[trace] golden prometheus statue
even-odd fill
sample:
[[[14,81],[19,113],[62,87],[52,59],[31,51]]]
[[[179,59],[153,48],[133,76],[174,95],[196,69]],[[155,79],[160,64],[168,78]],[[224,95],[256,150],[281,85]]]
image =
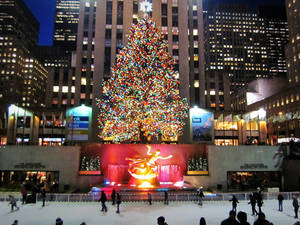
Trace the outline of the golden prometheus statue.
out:
[[[160,159],[164,160],[172,158],[172,154],[166,157],[161,156],[160,154],[160,150],[158,149],[154,152],[151,153],[151,147],[152,146],[148,145],[146,146],[148,149],[147,154],[149,157],[140,158],[142,157],[133,158],[126,158],[126,160],[130,160],[129,165],[128,171],[132,177],[136,178],[139,182],[141,185],[137,186],[140,187],[153,187],[152,182],[153,184],[154,180],[158,175],[158,167],[157,160]]]

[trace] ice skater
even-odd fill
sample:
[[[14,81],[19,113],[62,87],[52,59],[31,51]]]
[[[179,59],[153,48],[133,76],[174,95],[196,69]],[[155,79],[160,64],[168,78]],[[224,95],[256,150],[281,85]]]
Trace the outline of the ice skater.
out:
[[[231,200],[228,201],[232,201],[232,209],[235,213],[236,212],[237,204],[238,202],[239,204],[239,202],[235,195],[233,195]]]
[[[294,208],[295,216],[294,218],[298,218],[298,213],[299,205],[298,200],[296,196],[293,196],[293,200],[292,204]]]
[[[120,211],[121,197],[119,193],[117,193],[116,198],[117,209],[116,213],[118,213],[119,215]]]
[[[259,191],[256,195],[256,199],[257,205],[259,209],[259,213],[262,213],[262,208],[261,210],[263,203],[263,197],[261,191]]]
[[[45,207],[46,195],[46,191],[44,187],[41,192],[42,201],[43,203],[42,202],[42,207]]]
[[[17,200],[13,197],[15,196],[9,195],[9,203],[11,206],[11,212],[15,211],[14,210],[14,206],[16,209],[17,210],[19,210],[19,207],[17,205]]]
[[[251,204],[252,212],[252,214],[253,216],[258,214],[257,210],[256,209],[256,199],[254,195],[255,194],[250,194],[249,196],[249,200],[250,200],[248,204]]]
[[[278,211],[283,211],[283,202],[284,198],[282,194],[283,193],[279,193],[277,198],[278,200],[278,204],[279,208]]]
[[[167,205],[168,205],[169,201],[168,200],[168,192],[166,191],[164,191],[164,204]]]
[[[149,205],[152,205],[152,195],[149,191],[148,193],[148,199]]]
[[[199,188],[198,197],[198,205],[202,206],[203,204],[204,193],[203,192],[202,187]]]
[[[115,205],[116,196],[116,192],[114,188],[111,195],[112,203],[112,205]]]
[[[102,211],[107,212],[107,208],[105,204],[107,200],[107,199],[106,195],[104,191],[101,191],[101,196],[99,200],[101,202],[102,206],[101,212]]]

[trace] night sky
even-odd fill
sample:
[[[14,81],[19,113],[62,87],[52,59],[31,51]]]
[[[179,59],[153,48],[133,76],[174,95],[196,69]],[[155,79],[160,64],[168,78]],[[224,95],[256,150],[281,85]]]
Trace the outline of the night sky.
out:
[[[52,45],[52,39],[54,26],[55,6],[55,0],[24,0],[24,1],[36,17],[40,23],[40,33],[39,44],[42,45]],[[242,3],[246,3],[250,5],[250,7],[255,7],[259,4],[260,5],[282,5],[284,8],[284,0],[214,0],[217,2],[221,2]]]

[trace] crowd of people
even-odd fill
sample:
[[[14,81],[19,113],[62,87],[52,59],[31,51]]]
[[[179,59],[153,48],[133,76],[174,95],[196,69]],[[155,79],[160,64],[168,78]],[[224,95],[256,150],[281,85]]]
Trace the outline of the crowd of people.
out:
[[[251,204],[252,216],[258,216],[256,220],[253,225],[274,225],[267,220],[265,215],[262,211],[263,201],[263,194],[259,188],[258,191],[254,192],[249,195],[249,200],[248,204]],[[228,201],[232,201],[232,208],[229,213],[229,217],[223,220],[219,225],[250,225],[247,221],[247,213],[242,211],[237,212],[237,207],[239,202],[236,196],[232,194],[232,198]],[[112,190],[111,199],[112,205],[116,205],[116,213],[119,214],[120,212],[121,197],[120,193],[117,193],[115,189]],[[101,202],[101,212],[106,213],[108,210],[106,204],[108,199],[106,193],[102,190],[98,201]],[[11,206],[11,211],[17,210],[21,209],[17,205],[17,201],[15,197],[9,194],[9,203]],[[294,209],[295,218],[298,218],[299,203],[298,202],[297,196],[293,195],[292,205]],[[283,206],[284,196],[280,192],[277,197],[278,203],[278,211],[283,212]],[[203,206],[203,200],[205,197],[202,188],[199,188],[197,193],[198,199],[198,205]],[[42,188],[41,193],[42,203],[42,207],[45,207],[46,195],[46,190]],[[157,217],[157,225],[167,225],[164,216]],[[164,204],[169,205],[168,192],[164,191]],[[148,198],[147,200],[150,206],[152,203],[152,195],[149,191],[147,194]],[[61,218],[57,218],[55,224],[56,225],[63,225],[63,221]],[[201,217],[199,224],[202,225],[206,225],[206,221],[204,217]],[[26,204],[26,195],[23,194],[22,204]],[[12,225],[18,225],[18,220],[15,220]],[[293,224],[296,225],[300,225],[300,221]],[[87,225],[83,221],[80,225]],[[256,204],[258,207],[258,212],[256,209]]]

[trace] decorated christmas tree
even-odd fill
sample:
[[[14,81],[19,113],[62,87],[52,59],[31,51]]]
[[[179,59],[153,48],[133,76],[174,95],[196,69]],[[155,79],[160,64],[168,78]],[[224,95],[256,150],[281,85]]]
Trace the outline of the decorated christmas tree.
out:
[[[100,109],[98,120],[101,132],[99,136],[101,140],[109,140],[116,143],[128,141],[143,142],[144,137],[153,137],[171,140],[176,138],[181,135],[184,124],[183,120],[187,117],[188,107],[187,100],[180,97],[179,92],[179,78],[174,69],[175,65],[175,60],[168,53],[168,47],[167,43],[152,19],[147,15],[140,19],[137,24],[131,27],[127,46],[126,46],[118,53],[114,67],[112,69],[112,75],[110,79],[103,83],[103,98],[97,102]]]

